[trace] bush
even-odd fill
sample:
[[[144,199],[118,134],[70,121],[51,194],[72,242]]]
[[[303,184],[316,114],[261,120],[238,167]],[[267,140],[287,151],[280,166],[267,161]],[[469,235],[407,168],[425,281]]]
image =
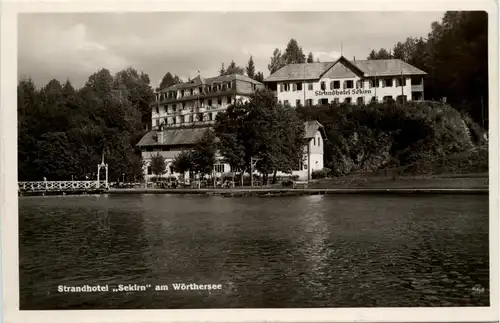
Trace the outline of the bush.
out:
[[[355,173],[359,174],[373,172],[381,169],[395,167],[402,167],[446,157],[471,150],[486,141],[482,139],[482,131],[471,119],[464,116],[447,104],[427,101],[423,102],[410,101],[402,105],[393,102],[381,103],[373,103],[365,106],[349,105],[342,105],[338,107],[331,105],[327,105],[308,107],[300,107],[297,111],[304,120],[317,120],[323,125],[328,139],[325,143],[324,150],[325,164],[331,171],[313,171],[312,178],[322,178],[326,176],[343,176]]]
[[[320,179],[328,177],[330,173],[330,169],[326,168],[324,168],[320,170],[313,170],[311,175],[312,179]]]

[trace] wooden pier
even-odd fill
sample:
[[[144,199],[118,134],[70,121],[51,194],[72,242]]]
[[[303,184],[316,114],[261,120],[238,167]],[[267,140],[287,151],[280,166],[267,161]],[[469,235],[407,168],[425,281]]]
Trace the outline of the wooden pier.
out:
[[[107,181],[85,180],[87,181],[47,181],[25,182],[18,182],[18,191],[20,196],[27,195],[54,195],[77,194],[98,194],[109,190],[109,185]]]

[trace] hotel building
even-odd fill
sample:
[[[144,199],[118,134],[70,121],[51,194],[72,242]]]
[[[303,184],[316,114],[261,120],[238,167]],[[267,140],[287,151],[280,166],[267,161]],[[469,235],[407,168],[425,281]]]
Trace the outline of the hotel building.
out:
[[[350,61],[343,56],[333,62],[290,64],[277,71],[264,80],[267,87],[275,92],[279,101],[284,104],[288,104],[293,107],[335,103],[367,104],[371,102],[382,102],[390,100],[403,101],[424,99],[423,78],[426,73],[415,67],[398,59],[380,60],[356,60]]]
[[[226,109],[229,105],[237,100],[247,100],[250,95],[258,89],[263,89],[264,85],[246,76],[237,74],[227,75],[209,78],[203,78],[199,76],[188,82],[177,84],[163,89],[156,93],[156,99],[152,106],[152,125],[153,130],[162,124],[167,128],[172,128],[196,126],[206,126],[214,123],[217,113]]]

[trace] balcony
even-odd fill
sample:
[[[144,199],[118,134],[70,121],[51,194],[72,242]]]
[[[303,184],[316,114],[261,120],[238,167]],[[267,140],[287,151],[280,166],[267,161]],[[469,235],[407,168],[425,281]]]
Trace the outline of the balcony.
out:
[[[423,89],[423,84],[418,84],[414,85],[411,85],[411,91],[414,92],[423,92],[424,88]]]

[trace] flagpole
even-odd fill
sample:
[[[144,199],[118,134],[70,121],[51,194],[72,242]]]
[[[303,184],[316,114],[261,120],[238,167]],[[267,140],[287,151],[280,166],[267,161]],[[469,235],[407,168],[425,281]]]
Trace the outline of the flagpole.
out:
[[[401,98],[402,104],[404,107],[404,81],[403,72],[401,69],[401,94],[402,92]]]

